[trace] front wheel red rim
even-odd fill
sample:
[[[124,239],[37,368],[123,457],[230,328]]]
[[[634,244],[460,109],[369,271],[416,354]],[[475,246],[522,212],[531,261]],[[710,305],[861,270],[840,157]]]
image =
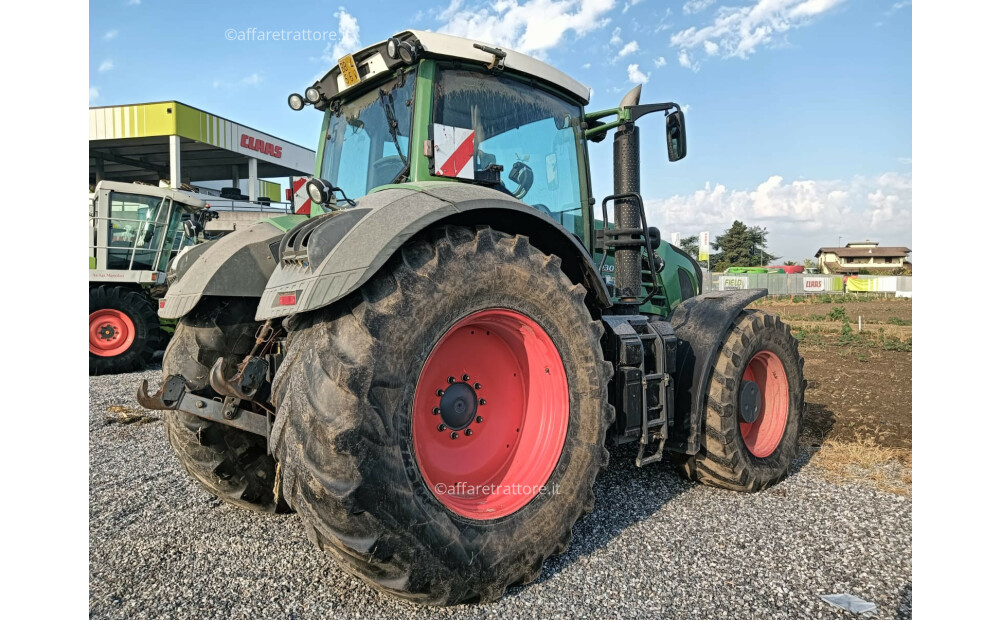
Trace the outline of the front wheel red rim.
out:
[[[91,354],[103,357],[111,357],[119,355],[128,350],[135,338],[135,325],[128,315],[120,311],[112,309],[101,309],[91,313],[89,320],[89,349]]]
[[[747,409],[752,413],[741,418],[740,429],[744,443],[751,454],[762,459],[774,453],[783,437],[788,418],[789,402],[789,386],[784,367],[777,355],[771,351],[764,350],[756,353],[743,372],[740,399],[744,400],[749,392],[755,398],[754,407],[742,401],[740,411]],[[753,422],[746,421],[747,417],[753,417]]]
[[[545,487],[562,453],[569,424],[568,384],[562,359],[551,338],[538,323],[518,311],[496,308],[471,313],[451,327],[433,348],[421,370],[415,392],[412,419],[412,437],[417,464],[424,481],[444,507],[461,516],[479,520],[497,519],[516,512],[541,493],[556,492]]]

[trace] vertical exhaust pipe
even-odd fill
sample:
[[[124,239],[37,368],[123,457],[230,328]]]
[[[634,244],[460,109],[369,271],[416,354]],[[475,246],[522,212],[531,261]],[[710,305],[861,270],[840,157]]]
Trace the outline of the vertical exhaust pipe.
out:
[[[614,136],[614,193],[640,192],[640,174],[639,129],[633,122],[626,122],[617,129]],[[638,304],[641,297],[641,248],[637,245],[615,249],[615,293],[621,303],[630,304]],[[621,199],[614,202],[614,226],[616,230],[642,228],[638,202],[633,199]],[[621,108],[638,105],[641,92],[641,84],[627,93],[620,104]],[[640,235],[629,235],[619,240],[634,239]]]

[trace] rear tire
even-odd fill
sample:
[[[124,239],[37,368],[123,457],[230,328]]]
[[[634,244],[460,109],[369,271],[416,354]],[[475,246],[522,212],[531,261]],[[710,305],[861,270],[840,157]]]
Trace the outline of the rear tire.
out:
[[[601,322],[593,320],[584,302],[586,289],[572,283],[560,269],[560,259],[535,249],[524,236],[511,236],[493,230],[447,227],[408,243],[358,294],[340,304],[292,319],[286,357],[275,380],[274,392],[279,408],[272,439],[282,470],[282,488],[304,523],[308,536],[345,570],[387,593],[421,604],[440,605],[497,600],[509,585],[534,581],[548,557],[569,545],[573,523],[594,507],[593,480],[608,458],[603,439],[614,414],[606,394],[612,366],[601,358]],[[469,391],[476,391],[496,407],[478,400],[482,423],[469,416],[465,430],[439,432],[435,425],[448,417],[424,401],[421,393],[454,386]],[[447,469],[447,462],[428,460],[427,446],[436,454],[449,453],[452,432],[458,463],[478,463],[481,479],[459,467],[443,480],[423,471],[429,468]],[[543,483],[546,490],[519,494],[514,488],[524,471],[513,464],[540,454],[553,454],[552,463],[523,474],[523,479]],[[487,480],[491,475],[505,483],[496,490],[514,499],[493,503],[494,491],[461,490],[469,480]],[[548,434],[532,434],[548,413],[565,411],[565,425]],[[487,353],[500,339],[524,366],[504,366],[504,356]],[[494,442],[495,437],[510,437],[508,462],[503,466],[479,455],[503,454],[505,440]],[[478,329],[481,346],[469,347],[450,339],[460,328],[462,339]],[[496,316],[517,317],[519,327],[508,331]],[[525,370],[513,388],[501,387],[517,369]],[[504,401],[504,395],[524,389],[524,400]],[[437,356],[446,341],[455,355]],[[509,419],[519,419],[516,430],[504,426]],[[517,333],[531,346],[519,349]],[[536,355],[535,346],[554,355]]]
[[[682,461],[681,468],[689,478],[702,483],[732,490],[751,492],[768,488],[786,477],[797,455],[806,384],[803,375],[803,360],[798,351],[797,341],[791,334],[788,326],[775,316],[756,310],[744,310],[736,320],[717,355],[709,381],[701,451]],[[756,419],[751,423],[741,416],[741,405],[753,405],[753,391],[747,392],[741,402],[741,391],[750,380],[761,394]]]
[[[176,410],[169,410],[164,413],[165,430],[169,441],[185,470],[208,490],[223,500],[240,507],[263,512],[287,512],[288,508],[275,489],[276,465],[273,456],[269,455],[264,437]],[[237,298],[204,301],[179,322],[163,356],[164,378],[173,375],[182,375],[190,392],[210,398],[218,396],[208,384],[210,367],[221,357],[225,360],[227,375],[231,375],[253,346],[257,324],[254,320],[257,300]]]
[[[139,290],[118,286],[98,286],[90,288],[90,336],[89,375],[115,374],[136,371],[145,368],[151,360],[160,337],[160,329],[154,301]]]

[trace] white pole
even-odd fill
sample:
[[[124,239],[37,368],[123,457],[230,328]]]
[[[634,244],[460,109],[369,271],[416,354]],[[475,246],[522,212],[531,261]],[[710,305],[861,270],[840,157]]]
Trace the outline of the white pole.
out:
[[[169,149],[169,155],[170,189],[179,189],[181,181],[180,177],[181,173],[181,144],[179,135],[171,135],[168,137]]]
[[[248,194],[250,202],[255,202],[257,199],[257,187],[258,183],[257,176],[257,158],[249,158],[249,165]]]

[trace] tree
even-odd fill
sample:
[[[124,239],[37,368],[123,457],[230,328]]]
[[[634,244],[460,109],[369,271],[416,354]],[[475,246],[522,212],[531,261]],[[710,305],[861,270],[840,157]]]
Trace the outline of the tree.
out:
[[[783,264],[783,265],[788,266],[797,266],[798,264],[796,261],[792,260],[786,260]]]
[[[803,260],[803,267],[807,269],[815,269],[817,266],[816,262],[811,259],[807,258]]]
[[[720,235],[711,243],[711,247],[718,252],[711,256],[712,267],[714,271],[722,271],[731,266],[750,266],[767,265],[779,257],[766,252],[768,230],[759,226],[748,227],[742,222],[735,220],[730,228]]]
[[[691,235],[691,236],[683,238],[679,241],[681,250],[697,260],[699,252],[699,244],[697,235]]]

